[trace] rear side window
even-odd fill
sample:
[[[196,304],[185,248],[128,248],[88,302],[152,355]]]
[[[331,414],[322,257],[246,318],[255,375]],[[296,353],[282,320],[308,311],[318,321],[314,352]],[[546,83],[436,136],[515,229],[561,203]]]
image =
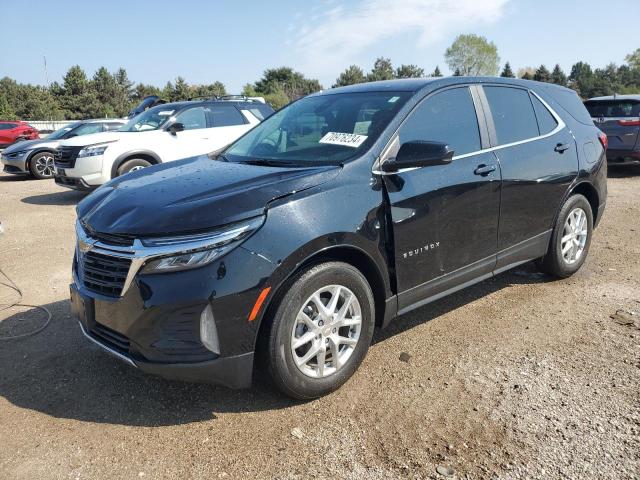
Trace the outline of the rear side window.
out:
[[[544,93],[550,96],[567,112],[576,120],[587,125],[593,125],[593,122],[589,113],[575,91],[563,88],[553,87],[544,87]]]
[[[433,141],[447,143],[456,155],[460,155],[477,151],[481,149],[480,133],[475,110],[469,89],[465,87],[447,90],[436,94],[422,102],[411,114],[400,130],[399,134],[401,143],[412,141]]]
[[[18,125],[19,124],[11,123],[0,123],[0,130],[9,130],[17,127]]]
[[[556,128],[558,124],[556,120],[553,116],[540,100],[536,96],[532,94],[531,96],[531,100],[533,104],[538,124],[539,130],[540,135],[544,135],[551,132]]]
[[[585,105],[592,118],[607,117],[640,117],[640,103],[631,101],[586,101]]]
[[[234,107],[230,105],[215,105],[209,107],[209,110],[212,121],[213,127],[219,127],[239,125],[245,124],[244,116]]]
[[[532,138],[539,136],[538,126],[528,91],[516,88],[486,86],[484,89],[492,115],[496,132],[498,146]]]

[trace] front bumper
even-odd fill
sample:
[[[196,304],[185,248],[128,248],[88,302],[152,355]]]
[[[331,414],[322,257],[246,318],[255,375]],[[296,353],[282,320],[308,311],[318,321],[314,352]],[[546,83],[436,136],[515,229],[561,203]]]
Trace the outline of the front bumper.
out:
[[[6,173],[21,175],[28,174],[29,172],[27,165],[27,162],[30,152],[26,152],[22,155],[8,154],[0,153],[0,162],[4,165],[3,170]]]
[[[110,297],[91,291],[77,274],[77,262],[74,261],[74,283],[70,286],[72,310],[78,318],[83,332],[93,343],[132,366],[146,372],[174,379],[220,384],[233,388],[245,388],[251,385],[254,352],[258,323],[248,321],[251,309],[275,265],[239,246],[210,265],[188,271],[159,274],[138,274],[129,288],[119,297]],[[219,353],[208,350],[201,341],[200,325],[202,314],[208,307],[213,314],[219,344]]]
[[[103,156],[96,156],[94,157],[84,157],[75,159],[72,166],[61,163],[55,162],[55,182],[59,185],[69,188],[88,191],[97,188],[111,179],[104,176],[102,171],[103,161]]]

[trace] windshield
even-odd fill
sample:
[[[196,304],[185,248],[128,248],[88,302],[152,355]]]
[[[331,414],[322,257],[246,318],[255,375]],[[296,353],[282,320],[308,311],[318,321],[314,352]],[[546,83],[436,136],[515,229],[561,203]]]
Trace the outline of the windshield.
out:
[[[45,138],[55,140],[63,138],[67,133],[78,127],[78,126],[82,124],[78,122],[70,124],[69,124],[53,132]]]
[[[224,154],[225,159],[234,162],[266,162],[276,164],[339,164],[366,151],[377,139],[380,134],[413,92],[364,92],[314,96],[304,98],[275,113],[233,144]]]
[[[169,120],[176,110],[172,108],[168,108],[162,105],[149,109],[133,118],[121,128],[118,130],[125,132],[139,132],[143,131],[156,130],[160,128]]]

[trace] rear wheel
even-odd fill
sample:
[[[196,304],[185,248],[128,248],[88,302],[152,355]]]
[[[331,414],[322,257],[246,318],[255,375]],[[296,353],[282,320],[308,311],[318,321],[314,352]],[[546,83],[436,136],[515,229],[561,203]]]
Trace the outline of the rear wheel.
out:
[[[49,152],[41,152],[32,157],[29,162],[29,170],[32,176],[37,179],[44,179],[53,178],[54,174],[54,161],[53,154]]]
[[[579,270],[586,258],[589,249],[593,227],[593,215],[590,204],[584,196],[577,194],[570,197],[563,206],[559,214],[553,231],[549,249],[547,253],[539,262],[541,270],[551,275],[562,278],[569,277]]]
[[[136,158],[125,161],[117,170],[117,175],[120,176],[132,172],[140,170],[147,167],[151,165],[149,161],[142,159],[134,159]]]
[[[299,399],[310,399],[322,396],[338,388],[352,376],[364,358],[371,342],[374,328],[375,306],[370,286],[362,274],[353,266],[338,262],[328,262],[313,267],[300,274],[281,299],[276,310],[268,341],[268,360],[270,374],[276,386],[286,394]]]

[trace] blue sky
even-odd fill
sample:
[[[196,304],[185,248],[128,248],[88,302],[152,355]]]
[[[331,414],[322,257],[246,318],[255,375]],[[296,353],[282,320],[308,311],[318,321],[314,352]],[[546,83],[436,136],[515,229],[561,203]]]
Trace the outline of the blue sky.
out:
[[[328,88],[340,72],[350,64],[357,64],[367,71],[378,56],[390,57],[395,65],[414,63],[431,72],[437,64],[444,73],[448,72],[442,55],[458,33],[482,34],[497,44],[502,63],[508,60],[514,69],[545,64],[550,68],[557,62],[567,71],[575,61],[584,60],[595,66],[603,66],[610,62],[622,63],[626,54],[639,47],[638,28],[631,19],[640,19],[640,0],[556,0],[420,0],[226,1],[162,0],[137,2],[116,0],[98,2],[58,0],[54,2],[31,1],[19,7],[20,14],[6,15],[17,3],[0,0],[0,11],[4,12],[0,26],[0,39],[4,45],[0,59],[0,77],[7,75],[21,82],[44,84],[43,55],[47,57],[49,80],[59,82],[70,65],[79,64],[90,76],[102,64],[112,71],[123,65],[133,81],[161,85],[181,74],[190,83],[208,83],[221,80],[230,92],[239,92],[244,84],[258,79],[265,68],[287,65],[321,81]]]

